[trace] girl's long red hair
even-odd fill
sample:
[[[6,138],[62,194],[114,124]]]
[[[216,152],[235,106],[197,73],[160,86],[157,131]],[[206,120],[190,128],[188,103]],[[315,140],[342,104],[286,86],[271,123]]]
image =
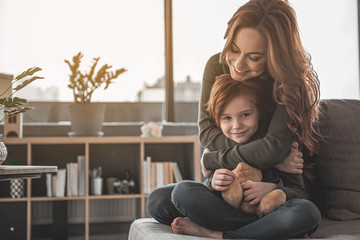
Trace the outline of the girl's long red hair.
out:
[[[240,96],[244,96],[250,100],[256,107],[259,113],[259,127],[257,131],[256,137],[264,137],[266,134],[272,116],[275,109],[275,105],[272,99],[272,94],[267,85],[272,85],[272,81],[267,79],[265,80],[253,79],[245,81],[236,81],[231,78],[230,74],[225,74],[217,77],[215,82],[212,87],[209,100],[207,104],[207,110],[211,119],[215,122],[216,126],[220,129],[220,119],[228,103],[235,98]]]

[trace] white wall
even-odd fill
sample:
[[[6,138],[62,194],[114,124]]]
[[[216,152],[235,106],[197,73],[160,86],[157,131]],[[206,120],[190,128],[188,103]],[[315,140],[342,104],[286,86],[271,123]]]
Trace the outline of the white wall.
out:
[[[359,99],[359,53],[357,1],[353,0],[290,0],[289,2],[294,8],[297,14],[300,29],[303,41],[305,47],[311,55],[313,60],[313,65],[319,76],[321,87],[321,99],[336,98]]]

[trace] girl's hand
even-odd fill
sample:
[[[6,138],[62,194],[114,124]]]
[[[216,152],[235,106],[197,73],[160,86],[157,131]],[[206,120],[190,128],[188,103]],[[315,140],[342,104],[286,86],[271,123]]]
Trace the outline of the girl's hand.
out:
[[[203,160],[203,157],[205,153],[210,152],[210,149],[206,148],[205,147],[203,154],[201,158],[200,165],[201,167],[201,171],[204,177],[206,178],[210,177],[210,176],[212,172],[212,171],[205,168]]]
[[[276,189],[277,185],[273,183],[261,182],[256,182],[248,181],[244,183],[241,186],[243,190],[243,199],[248,202],[252,205],[259,203],[264,196],[273,190]]]
[[[233,182],[236,177],[236,174],[229,170],[224,168],[220,169],[217,169],[214,174],[211,184],[212,188],[217,191],[224,191],[228,189],[230,184]]]
[[[283,172],[295,174],[302,174],[303,170],[303,165],[304,161],[302,157],[303,157],[302,153],[298,150],[298,144],[297,142],[293,142],[291,146],[291,151],[289,155],[287,156],[283,162],[276,165],[275,168]]]

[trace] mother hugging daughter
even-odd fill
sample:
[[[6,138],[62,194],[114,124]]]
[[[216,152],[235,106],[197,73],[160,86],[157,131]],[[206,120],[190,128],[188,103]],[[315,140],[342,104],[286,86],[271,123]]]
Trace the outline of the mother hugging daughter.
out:
[[[298,149],[305,148],[311,155],[316,149],[316,136],[321,136],[315,128],[318,119],[319,83],[316,72],[312,68],[309,55],[305,51],[301,43],[294,11],[285,0],[251,0],[237,10],[229,22],[225,35],[226,43],[222,52],[211,57],[205,68],[199,110],[199,121],[200,141],[205,150],[201,160],[203,175],[209,179],[204,183],[186,181],[161,187],[153,191],[149,197],[147,207],[149,214],[158,221],[171,226],[176,233],[223,239],[257,238],[262,239],[291,238],[307,236],[314,232],[320,222],[320,213],[314,204],[308,200],[301,174],[303,166],[302,154]],[[263,174],[263,182],[249,182],[242,185],[244,196],[243,200],[255,205],[271,190],[280,189],[286,193],[286,202],[273,212],[260,218],[244,214],[224,201],[221,192],[227,189],[235,178],[231,171],[242,161],[261,170]]]

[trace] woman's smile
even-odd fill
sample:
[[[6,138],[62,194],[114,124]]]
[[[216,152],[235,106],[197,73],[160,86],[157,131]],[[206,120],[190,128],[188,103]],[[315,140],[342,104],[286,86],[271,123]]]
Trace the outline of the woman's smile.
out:
[[[226,53],[226,60],[228,65],[230,69],[230,73],[233,79],[237,81],[244,81],[252,78],[257,77],[264,73],[266,69],[266,41],[262,34],[255,29],[249,28],[241,28],[237,33],[233,41],[231,50]]]

